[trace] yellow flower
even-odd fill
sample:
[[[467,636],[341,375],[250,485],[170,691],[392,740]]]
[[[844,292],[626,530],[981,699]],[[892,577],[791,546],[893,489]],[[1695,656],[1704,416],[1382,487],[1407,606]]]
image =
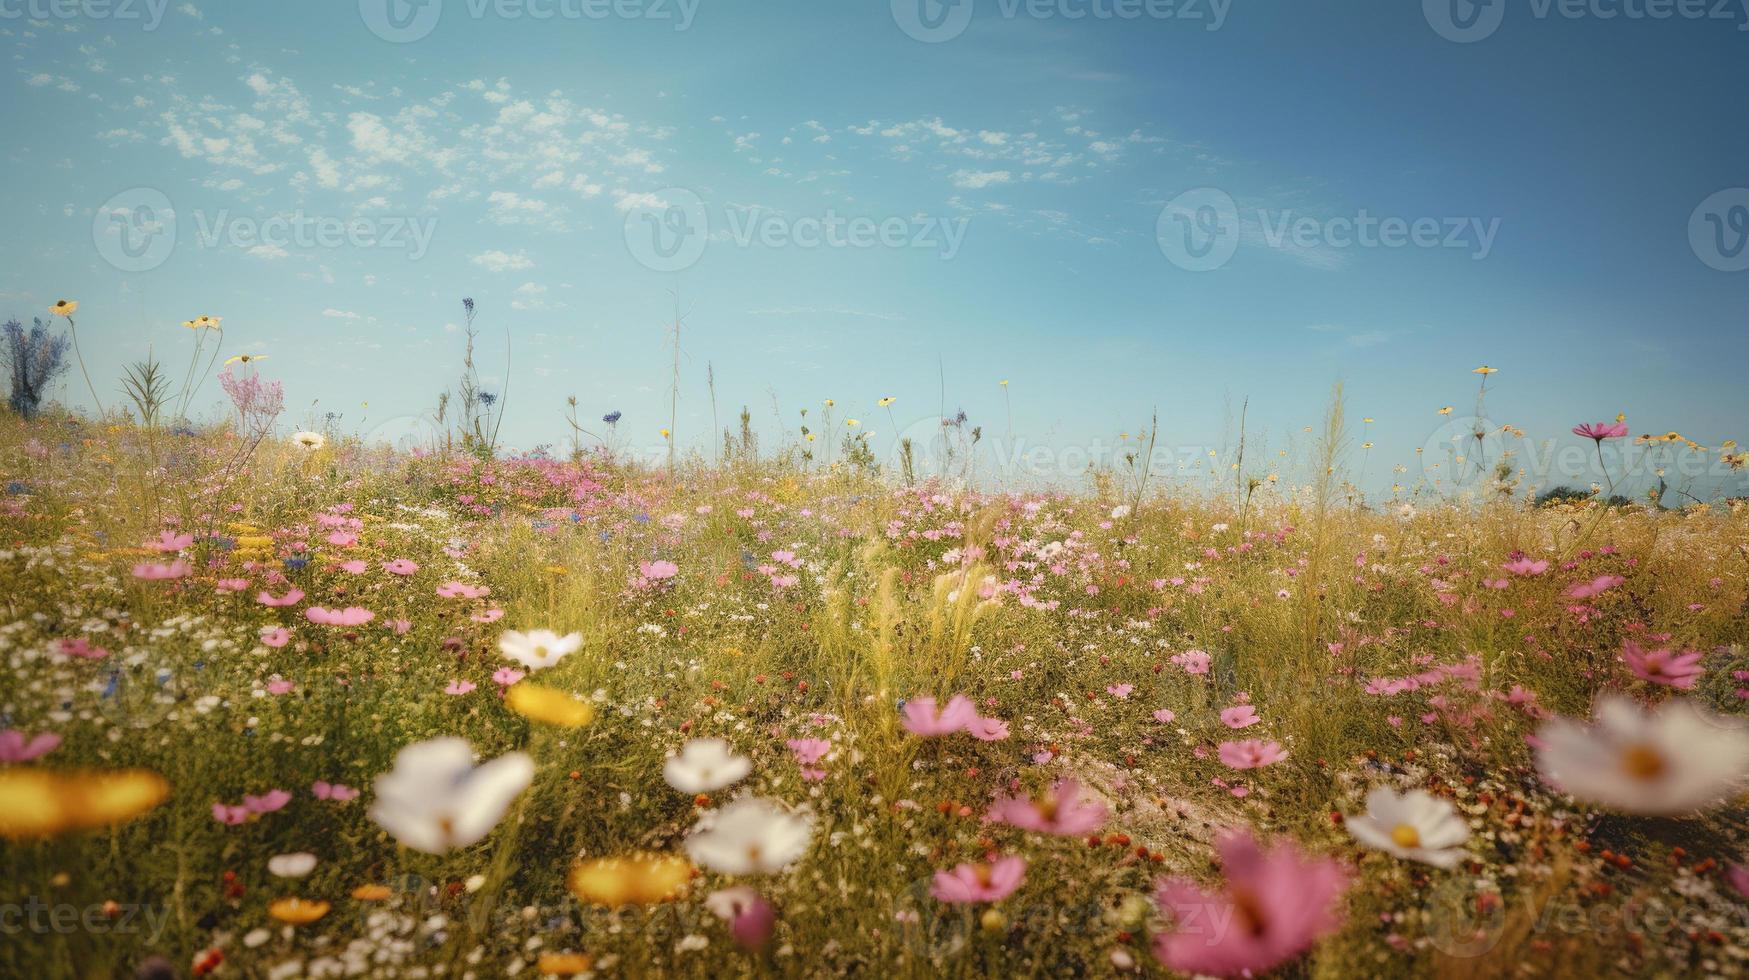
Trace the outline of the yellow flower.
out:
[[[669,438],[671,434],[669,429],[663,427],[660,431],[660,436],[665,440]]]
[[[1452,406],[1446,406],[1439,410],[1438,414],[1443,416],[1451,414],[1454,410]]]
[[[329,912],[331,906],[328,902],[307,900],[295,897],[287,897],[273,901],[269,907],[269,912],[275,919],[295,925],[307,924],[319,920]]]
[[[823,403],[825,407],[830,408],[835,405],[835,401],[829,398],[825,399]]]
[[[1362,444],[1362,449],[1369,449],[1373,448],[1373,443],[1367,442]]]
[[[268,355],[258,355],[240,354],[229,358],[223,363],[226,365],[237,363],[249,364],[255,361],[266,359]]]
[[[203,315],[196,319],[195,323],[198,327],[208,329],[220,329],[222,318]]]
[[[1362,421],[1366,424],[1372,424],[1375,420],[1371,417],[1365,417]]]
[[[811,442],[815,441],[816,437],[815,434],[810,432],[806,436],[806,441]]]
[[[574,953],[542,953],[537,962],[537,973],[541,975],[552,975],[569,976],[589,972],[593,965],[593,960],[590,956]]]
[[[49,308],[52,315],[69,316],[77,310],[79,303],[75,301],[62,299]]]
[[[895,397],[888,396],[890,397],[885,397],[879,400],[878,405],[882,407],[888,407],[896,401]]]
[[[1008,386],[1010,382],[1005,378],[998,383],[1002,386]]]
[[[531,720],[568,728],[578,728],[589,724],[595,716],[593,705],[558,690],[520,682],[508,690],[505,697],[505,704],[519,714]]]
[[[393,893],[389,887],[378,884],[366,884],[355,888],[350,894],[355,900],[364,901],[380,901],[388,899]]]
[[[193,319],[181,322],[185,328],[192,329],[201,329],[200,321]]]
[[[568,887],[581,901],[613,909],[627,905],[647,905],[669,901],[684,895],[695,870],[689,861],[677,855],[640,853],[619,857],[582,861],[573,866],[568,877]]]
[[[849,418],[846,421],[846,426],[854,428],[860,425],[859,419]]]
[[[159,805],[169,794],[169,784],[158,774],[145,770],[59,772],[37,768],[15,769],[0,770],[0,837],[15,838],[48,837],[72,831],[100,828],[125,823]]]
[[[1473,373],[1486,376],[1497,372],[1499,370],[1486,365],[1484,365],[1473,370]]]

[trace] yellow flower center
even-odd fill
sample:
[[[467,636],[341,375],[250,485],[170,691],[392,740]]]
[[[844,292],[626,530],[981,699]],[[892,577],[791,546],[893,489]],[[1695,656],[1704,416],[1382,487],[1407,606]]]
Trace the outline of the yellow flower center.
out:
[[[1667,767],[1666,759],[1656,750],[1646,745],[1635,745],[1630,747],[1623,753],[1621,762],[1624,770],[1632,777],[1643,780],[1652,780],[1663,774]]]
[[[1421,842],[1420,834],[1417,828],[1408,824],[1398,824],[1391,832],[1391,838],[1399,847],[1410,848],[1419,847]]]

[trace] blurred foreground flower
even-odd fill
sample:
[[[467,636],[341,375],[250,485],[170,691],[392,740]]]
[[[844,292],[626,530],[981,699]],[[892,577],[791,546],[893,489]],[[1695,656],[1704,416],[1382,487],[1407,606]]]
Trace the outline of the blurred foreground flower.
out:
[[[720,738],[693,739],[682,746],[680,753],[666,761],[663,771],[664,778],[671,787],[685,794],[710,793],[734,784],[748,775],[751,770],[751,762],[745,757],[734,755],[731,744]]]
[[[269,913],[276,919],[294,925],[306,924],[319,920],[327,914],[331,907],[328,902],[307,900],[295,897],[287,897],[273,901],[269,907]]]
[[[1749,733],[1739,724],[1711,713],[1687,700],[1671,700],[1646,711],[1624,697],[1605,695],[1597,701],[1595,725],[1568,718],[1553,718],[1540,729],[1535,741],[1538,769],[1547,783],[1578,799],[1634,814],[1671,816],[1692,813],[1738,791],[1749,768]]]
[[[677,855],[640,853],[623,856],[582,861],[573,866],[568,876],[568,887],[573,894],[584,902],[609,908],[666,902],[682,896],[695,872],[692,863]]]
[[[782,871],[801,857],[809,847],[813,821],[805,814],[793,814],[771,800],[749,797],[735,801],[719,811],[705,814],[684,845],[692,859],[709,869],[732,875],[759,874]]]
[[[1225,834],[1216,844],[1225,877],[1225,890],[1209,893],[1188,879],[1174,878],[1160,881],[1156,897],[1161,910],[1175,920],[1173,930],[1155,935],[1153,950],[1162,963],[1177,971],[1222,976],[1247,975],[1268,970],[1310,948],[1317,939],[1336,930],[1341,918],[1337,905],[1349,878],[1337,861],[1308,856],[1293,841],[1284,841],[1265,853],[1248,831]]]
[[[1363,844],[1404,859],[1413,860],[1444,868],[1453,868],[1464,856],[1463,844],[1470,836],[1470,829],[1451,803],[1419,790],[1400,795],[1381,785],[1368,792],[1366,813],[1346,818],[1344,823],[1352,835]]]
[[[535,721],[567,728],[579,728],[590,724],[595,716],[594,707],[589,703],[558,690],[526,683],[515,683],[505,694],[505,704],[518,714]]]
[[[125,823],[157,806],[169,796],[170,785],[158,774],[145,770],[59,772],[35,768],[0,770],[0,836],[17,839],[53,836],[69,832],[100,828]]]
[[[539,629],[525,633],[513,630],[504,632],[499,641],[499,649],[508,658],[516,661],[530,670],[540,670],[554,666],[565,657],[580,648],[582,641],[581,634],[574,632],[562,636],[551,630]]]
[[[445,737],[409,745],[398,751],[393,771],[376,778],[376,799],[369,816],[404,845],[428,853],[442,853],[479,842],[496,826],[513,800],[528,787],[535,771],[530,756],[516,751],[475,767],[472,747],[463,738]]]
[[[731,935],[738,944],[747,949],[757,949],[769,941],[775,924],[775,914],[770,904],[755,890],[746,886],[736,886],[716,891],[705,897],[704,904],[711,912],[729,923]]]

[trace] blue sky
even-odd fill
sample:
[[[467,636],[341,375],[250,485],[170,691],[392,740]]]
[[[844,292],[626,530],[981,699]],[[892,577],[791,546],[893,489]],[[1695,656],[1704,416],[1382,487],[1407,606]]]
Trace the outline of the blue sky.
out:
[[[1159,408],[1163,440],[1190,456],[1230,446],[1244,400],[1253,438],[1295,453],[1336,380],[1346,383],[1351,418],[1369,417],[1366,483],[1413,482],[1450,421],[1473,407],[1477,364],[1491,364],[1489,421],[1572,442],[1568,426],[1625,412],[1635,432],[1677,430],[1709,446],[1749,437],[1742,367],[1749,345],[1749,252],[1739,251],[1749,196],[1749,146],[1740,93],[1749,90],[1749,15],[1735,0],[1648,18],[1641,0],[1504,6],[1111,0],[825,2],[673,0],[431,0],[399,35],[384,18],[389,0],[325,3],[0,0],[7,168],[0,314],[27,318],[62,296],[80,300],[79,332],[94,379],[112,379],[149,349],[176,365],[191,339],[181,320],[222,315],[228,352],[268,353],[259,370],[286,383],[289,426],[339,412],[339,429],[365,431],[428,411],[458,368],[462,295],[478,301],[489,388],[509,386],[504,435],[520,448],[563,439],[563,399],[575,393],[586,417],[622,409],[622,439],[648,447],[666,424],[670,367],[664,327],[678,295],[686,316],[678,437],[682,446],[710,445],[709,366],[724,421],[746,403],[769,443],[825,397],[862,421],[883,453],[895,430],[929,431],[942,403],[1024,446],[1107,448]],[[1382,218],[1421,228],[1419,244],[1356,243],[1350,225]],[[1188,233],[1216,243],[1216,269],[1187,268]],[[678,272],[648,250],[657,233],[682,246]],[[195,402],[217,418],[223,396],[212,383]],[[949,36],[913,37],[937,13]],[[837,223],[841,237],[816,243],[813,229]],[[1485,37],[1455,33],[1473,12]],[[62,397],[89,403],[75,375]]]

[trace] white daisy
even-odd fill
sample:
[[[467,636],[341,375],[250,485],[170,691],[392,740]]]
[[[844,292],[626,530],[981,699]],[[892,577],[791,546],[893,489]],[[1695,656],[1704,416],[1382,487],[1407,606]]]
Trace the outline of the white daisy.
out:
[[[581,634],[575,632],[562,636],[551,630],[540,629],[526,632],[507,631],[500,638],[499,649],[505,656],[522,664],[531,670],[539,670],[554,666],[566,656],[580,648],[582,641]]]
[[[325,444],[325,438],[322,434],[311,431],[300,431],[292,435],[292,441],[307,451],[313,451],[321,449]]]
[[[680,792],[692,794],[708,793],[731,785],[746,777],[751,769],[751,760],[734,754],[732,746],[721,738],[702,738],[687,742],[676,755],[668,759],[664,766],[663,775],[668,784]]]
[[[1538,732],[1537,764],[1545,781],[1578,799],[1641,815],[1682,815],[1699,810],[1737,792],[1749,770],[1749,735],[1740,724],[1712,714],[1688,700],[1672,699],[1646,712],[1625,697],[1603,696],[1597,701],[1595,725],[1564,717],[1550,720]]]
[[[1387,787],[1381,786],[1369,791],[1365,813],[1346,818],[1345,823],[1351,834],[1362,843],[1404,859],[1418,861],[1443,868],[1452,868],[1466,855],[1462,846],[1470,834],[1469,827],[1451,803],[1420,790],[1398,795]]]
[[[805,814],[792,814],[773,801],[749,796],[705,815],[685,842],[685,850],[696,863],[712,870],[731,875],[762,874],[782,871],[805,854],[811,840],[812,820]]]
[[[437,854],[473,844],[484,838],[502,818],[510,803],[527,788],[534,774],[534,763],[528,755],[516,751],[475,767],[472,747],[462,738],[446,737],[408,745],[397,753],[394,769],[375,780],[376,798],[369,815],[401,843],[416,850]]]
[[[287,878],[301,878],[312,872],[319,861],[315,855],[305,852],[297,852],[278,855],[268,860],[268,870],[276,876]]]

